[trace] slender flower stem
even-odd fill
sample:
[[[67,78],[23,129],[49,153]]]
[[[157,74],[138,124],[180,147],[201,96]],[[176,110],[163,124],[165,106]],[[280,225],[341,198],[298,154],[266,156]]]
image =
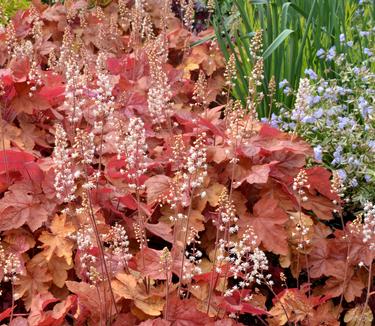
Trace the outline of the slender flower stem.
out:
[[[366,307],[368,306],[369,299],[371,295],[370,295],[372,284],[372,273],[373,257],[372,259],[369,267],[368,274],[367,288],[366,295],[366,299],[362,310],[361,315],[358,321],[359,323],[358,325],[361,326],[362,325],[362,321],[364,317],[366,311]],[[357,325],[357,324],[355,324],[355,326]]]
[[[184,238],[183,248],[182,255],[182,259],[180,273],[179,287],[181,287],[183,278],[184,267],[185,259],[186,244],[188,239],[189,230],[190,222],[190,218],[192,207],[192,203],[194,195],[194,189],[191,191],[190,200],[187,216],[186,229],[186,230]],[[189,181],[189,186],[190,184],[190,179]]]
[[[11,288],[12,292],[11,294],[12,298],[11,305],[11,311],[9,324],[11,324],[14,316],[15,301],[14,298],[15,293],[14,292],[14,285],[12,280],[11,282]]]
[[[209,314],[210,306],[212,297],[212,293],[214,289],[214,276],[216,273],[216,259],[218,246],[219,238],[219,227],[217,227],[216,238],[215,243],[214,258],[213,263],[213,267],[211,275],[209,290],[207,308],[207,314]]]
[[[119,314],[118,308],[117,307],[115,298],[111,284],[111,281],[108,269],[105,260],[105,254],[103,245],[101,240],[94,214],[93,212],[91,195],[89,191],[87,191],[87,195],[89,200],[89,204],[91,221],[93,225],[94,232],[98,243],[100,254],[101,256],[102,266],[104,269],[105,274],[108,284],[112,300],[117,314]]]

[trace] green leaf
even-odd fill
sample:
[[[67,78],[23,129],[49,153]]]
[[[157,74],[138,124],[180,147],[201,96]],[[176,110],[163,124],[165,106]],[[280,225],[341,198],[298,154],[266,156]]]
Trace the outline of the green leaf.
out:
[[[289,29],[285,29],[279,34],[264,52],[263,54],[263,58],[266,59],[277,49],[280,45],[290,34],[294,32],[294,31]]]
[[[210,35],[207,35],[209,36],[203,37],[203,38],[192,43],[190,45],[191,48],[199,45],[204,43],[208,41],[216,38],[216,35],[214,34]]]
[[[250,3],[254,5],[263,4],[268,4],[269,1],[267,0],[250,0]]]

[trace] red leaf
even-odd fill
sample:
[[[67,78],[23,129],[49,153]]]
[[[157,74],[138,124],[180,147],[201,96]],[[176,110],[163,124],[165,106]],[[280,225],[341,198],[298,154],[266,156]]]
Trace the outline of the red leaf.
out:
[[[161,199],[163,195],[166,195],[170,188],[170,184],[171,180],[172,179],[167,176],[163,175],[157,175],[148,179],[145,183],[147,191],[147,204],[150,205],[155,203],[160,199]]]
[[[256,146],[260,147],[263,153],[281,151],[291,151],[295,153],[302,154],[306,156],[313,156],[313,151],[310,145],[305,142],[297,137],[293,138],[290,134],[283,133],[273,128],[268,125],[263,125],[258,135],[252,138],[251,143]]]
[[[3,172],[7,170],[7,169],[16,171],[25,169],[25,164],[28,162],[33,162],[34,160],[34,156],[28,153],[24,152],[17,151],[11,150],[6,150],[4,151],[0,151],[0,172]]]
[[[249,175],[246,178],[247,182],[250,184],[258,183],[259,184],[263,183],[267,183],[269,175],[269,174],[271,170],[270,166],[274,164],[276,162],[271,162],[273,163],[262,165],[254,165],[251,167],[251,171]]]
[[[143,322],[138,325],[140,326],[170,326],[171,324],[172,323],[168,321],[160,318],[156,318],[158,319],[148,320]]]
[[[302,207],[305,209],[313,211],[319,219],[326,220],[331,220],[333,217],[333,212],[336,208],[336,205],[333,204],[332,201],[327,198],[326,197],[317,195],[318,196],[312,196],[307,194],[308,199],[306,201],[302,202]]]
[[[197,302],[193,299],[181,300],[175,295],[173,295],[170,300],[168,312],[168,320],[172,322],[173,326],[193,326],[191,325],[200,326],[208,326],[212,324],[212,319],[208,317],[205,313],[198,311],[196,307]]]
[[[16,60],[12,60],[9,67],[12,71],[12,75],[14,83],[21,83],[26,81],[30,68],[30,61],[28,58],[24,57],[25,58],[17,58]]]
[[[11,307],[7,309],[0,313],[0,321],[1,321],[9,317],[10,317],[12,310],[15,309],[16,306],[12,307],[14,308]]]
[[[269,198],[261,198],[255,205],[253,209],[253,215],[246,218],[243,217],[240,221],[243,227],[250,225],[253,227],[255,233],[258,237],[258,244],[262,243],[267,250],[279,254],[286,255],[288,251],[287,234],[284,228],[284,223],[288,221],[288,215],[279,206],[276,200]]]
[[[162,222],[158,222],[160,223],[154,224],[147,223],[145,228],[153,234],[156,235],[165,240],[171,243],[173,242],[172,230],[170,226],[170,225],[167,224]]]
[[[120,203],[124,205],[126,207],[133,210],[136,210],[138,206],[137,203],[136,199],[130,193],[119,198]]]
[[[227,311],[233,313],[249,313],[255,315],[259,315],[268,314],[268,312],[262,309],[256,307],[248,303],[241,301],[241,295],[242,297],[246,296],[249,291],[244,290],[246,291],[243,292],[239,291],[235,291],[232,296],[226,297],[220,297],[221,301],[220,306],[226,310]]]
[[[33,232],[37,229],[47,220],[50,210],[54,204],[49,202],[42,202],[40,196],[37,195],[37,191],[33,185],[29,183],[16,183],[9,188],[9,191],[5,193],[4,197],[0,201],[0,229],[1,231],[19,228],[26,223]]]
[[[339,198],[336,193],[331,192],[331,184],[330,180],[331,174],[328,170],[322,167],[312,167],[314,168],[306,169],[306,171],[308,178],[308,183],[310,186],[310,190],[315,190],[326,197],[331,200],[339,200]]]

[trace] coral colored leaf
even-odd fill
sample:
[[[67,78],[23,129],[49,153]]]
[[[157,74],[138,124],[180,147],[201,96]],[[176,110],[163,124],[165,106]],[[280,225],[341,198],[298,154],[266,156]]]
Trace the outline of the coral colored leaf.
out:
[[[200,117],[198,121],[198,124],[205,127],[210,131],[216,136],[226,137],[223,131],[216,126],[210,121],[206,119]]]
[[[41,170],[38,165],[34,161],[34,156],[26,152],[17,151],[13,150],[6,150],[4,151],[0,151],[0,174],[3,174],[7,172],[12,171],[19,173],[24,180],[30,180],[40,184],[43,179],[43,174]]]
[[[15,299],[24,298],[26,308],[30,310],[32,299],[35,295],[39,294],[47,293],[49,288],[50,282],[53,279],[47,269],[47,268],[36,265],[33,265],[33,261],[29,261],[27,265],[27,275],[20,275],[15,282]]]
[[[288,134],[280,132],[279,130],[273,128],[266,124],[264,124],[261,129],[258,135],[253,138],[251,142],[254,146],[260,147],[261,151],[266,153],[280,151],[291,151],[297,154],[302,154],[306,156],[313,156],[313,151],[310,145],[298,138],[292,138],[292,136]]]
[[[305,209],[313,211],[319,219],[326,220],[331,220],[333,217],[333,212],[337,207],[338,206],[334,205],[332,201],[327,198],[326,197],[317,195],[318,196],[312,196],[308,194],[307,195],[308,199],[306,201],[302,202],[302,207]]]
[[[68,296],[65,300],[54,305],[53,310],[44,311],[47,305],[60,300],[54,299],[51,294],[47,293],[49,294],[39,295],[33,298],[31,312],[28,318],[28,324],[31,326],[52,326],[50,325],[58,326],[63,325],[65,321],[65,317],[76,301],[76,296],[72,295]]]
[[[13,98],[10,104],[10,108],[18,114],[25,113],[30,114],[48,109],[50,105],[46,99],[45,99],[37,93],[34,93],[30,98],[29,92],[29,88],[23,85],[16,85],[17,96]]]
[[[43,231],[38,240],[44,244],[40,247],[44,249],[43,253],[47,261],[50,261],[53,255],[55,255],[58,257],[64,257],[69,266],[72,262],[72,251],[74,244],[72,240],[69,237],[76,229],[71,222],[66,221],[66,214],[56,215],[53,219],[51,223],[50,228],[51,232]]]
[[[145,182],[147,195],[147,204],[150,205],[155,203],[165,195],[167,194],[170,188],[170,184],[171,180],[172,179],[167,176],[163,175],[157,175],[150,178]]]
[[[267,183],[270,171],[271,171],[270,164],[266,164],[264,165],[255,165],[251,167],[251,171],[249,175],[246,177],[246,181],[250,184],[258,183],[257,184]]]
[[[146,314],[152,316],[159,316],[163,308],[165,302],[162,298],[145,292],[144,287],[138,284],[137,279],[133,275],[124,273],[120,273],[116,275],[116,279],[112,281],[112,287],[115,294],[121,298],[129,299],[133,300],[136,307],[141,310]]]
[[[278,202],[276,200],[268,198],[261,198],[255,205],[253,209],[253,215],[246,218],[244,216],[241,222],[242,226],[251,225],[258,237],[258,242],[262,244],[267,250],[279,254],[286,255],[288,251],[287,234],[284,228],[284,224],[288,221],[288,215],[278,206]]]
[[[171,243],[173,242],[173,239],[171,226],[163,222],[158,222],[160,223],[154,224],[147,223],[145,226],[148,231],[157,236]]]
[[[16,59],[11,61],[9,66],[10,70],[11,68],[13,81],[16,83],[21,83],[26,81],[30,67],[30,62],[31,61],[26,58],[18,58]]]
[[[339,200],[338,195],[331,191],[331,183],[330,181],[331,173],[327,170],[322,167],[313,167],[315,168],[306,169],[306,173],[308,177],[308,184],[310,185],[310,189],[308,190],[315,190],[326,197],[331,200]]]
[[[114,315],[115,308],[113,305],[112,300],[109,299],[110,295],[108,287],[107,286],[104,290],[102,285],[99,285],[96,289],[96,287],[84,282],[66,281],[66,285],[69,290],[73,293],[77,295],[77,304],[82,307],[77,311],[77,315],[80,315],[81,312],[83,316],[78,316],[78,318],[86,319],[88,317],[92,324],[93,325],[99,325],[100,321],[100,317],[101,309],[97,308],[101,307],[105,304],[108,308]],[[85,311],[86,308],[89,312],[87,317]],[[103,301],[105,297],[107,300],[105,303]]]
[[[12,170],[14,171],[21,170],[25,169],[25,165],[29,162],[33,162],[34,160],[34,156],[26,152],[17,151],[13,150],[6,150],[0,152],[0,172],[3,172],[7,170]]]
[[[221,302],[220,306],[230,313],[238,313],[242,314],[247,313],[254,315],[260,315],[269,314],[266,310],[258,308],[247,302],[242,301],[241,298],[247,294],[236,291],[230,296],[221,298]]]
[[[168,313],[168,320],[171,321],[173,326],[188,326],[193,325],[200,326],[204,326],[213,325],[213,320],[204,313],[196,309],[197,301],[193,299],[182,300],[177,296],[175,295],[170,298]]]
[[[168,321],[164,319],[158,318],[157,319],[149,320],[143,322],[138,325],[141,326],[168,326],[172,325],[171,322]]]
[[[329,276],[334,265],[336,261],[330,257],[330,249],[329,245],[328,240],[324,239],[320,239],[318,244],[314,245],[311,251],[309,256],[309,260],[310,266],[309,265],[310,276],[314,278],[322,277],[320,276],[324,275]]]
[[[40,199],[36,194],[35,188],[32,184],[24,183],[17,183],[8,188],[9,190],[0,201],[0,231],[15,229],[26,223],[33,232],[37,229],[47,220],[49,213],[50,203],[42,203]]]
[[[126,207],[133,210],[137,209],[138,206],[137,203],[136,199],[130,193],[119,198],[120,203],[124,205]]]
[[[333,297],[339,297],[343,292],[344,297],[347,302],[352,302],[356,297],[360,297],[365,286],[362,280],[359,276],[355,274],[353,268],[348,268],[347,274],[345,275],[345,261],[337,261],[335,264],[335,269],[330,272],[331,277],[327,280],[322,290],[324,294],[329,295]]]
[[[16,252],[23,253],[34,247],[36,242],[32,233],[29,231],[22,228],[17,228],[19,229],[11,230],[3,232],[2,237],[3,240],[12,247],[12,249],[16,251]]]
[[[143,251],[138,252],[136,258],[137,264],[139,271],[141,271],[142,275],[151,277],[153,279],[165,280],[166,276],[161,267],[161,263],[162,251],[161,251],[146,247],[141,250]]]

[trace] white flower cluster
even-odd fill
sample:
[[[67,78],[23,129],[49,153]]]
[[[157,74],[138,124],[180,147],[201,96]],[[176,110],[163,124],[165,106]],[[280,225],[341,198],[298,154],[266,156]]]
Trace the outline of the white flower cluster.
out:
[[[219,218],[218,220],[219,224],[218,226],[220,231],[228,230],[229,234],[233,234],[237,232],[239,228],[237,224],[238,218],[236,214],[235,206],[234,206],[233,202],[229,197],[227,189],[225,189],[221,194],[219,198],[218,207]]]
[[[94,238],[94,229],[90,226],[84,226],[75,233],[77,234],[71,236],[71,238],[76,240],[78,249],[80,250],[80,254],[79,258],[80,262],[80,266],[83,271],[83,275],[89,280],[91,285],[95,285],[102,281],[104,278],[101,272],[97,268],[98,258],[89,251],[94,248],[95,244]]]
[[[39,67],[40,65],[34,60],[36,59],[32,59],[31,61],[30,59],[30,69],[28,75],[27,85],[31,85],[30,90],[29,97],[32,97],[34,91],[35,92],[37,89],[37,87],[42,85],[43,84],[42,80],[42,76],[41,71]]]
[[[77,158],[84,164],[91,164],[93,161],[94,156],[95,152],[94,135],[92,132],[87,132],[83,130],[77,128],[76,130],[76,134],[73,146],[73,151],[72,156],[73,158]]]
[[[200,187],[203,183],[204,179],[207,175],[207,162],[205,141],[206,133],[202,133],[194,142],[194,144],[190,147],[185,167],[186,171],[183,176],[184,178],[184,182],[181,188],[185,191],[189,189],[189,185],[193,189]]]
[[[129,240],[125,228],[121,225],[117,223],[113,226],[112,225],[108,235],[109,243],[109,248],[112,252],[115,255],[119,256],[125,263],[126,264],[132,257],[132,256],[129,251]]]
[[[182,278],[185,282],[186,281],[192,280],[194,276],[202,273],[202,270],[200,266],[202,259],[203,254],[197,247],[197,245],[200,245],[201,241],[199,240],[199,236],[198,231],[191,227],[189,236],[187,241],[187,245],[189,245],[191,249],[186,249],[185,254],[186,259],[184,262]]]
[[[363,236],[363,242],[369,245],[370,250],[375,251],[375,207],[371,202],[367,202],[364,207],[364,215],[363,232],[362,230]]]
[[[17,280],[18,278],[19,270],[21,266],[21,263],[18,256],[14,253],[10,253],[6,254],[5,250],[2,244],[0,242],[0,268],[1,272],[3,275],[3,281],[6,282],[13,282]],[[0,290],[0,296],[1,294],[1,288]],[[0,281],[1,283],[1,278]]]
[[[64,63],[65,68],[64,70],[66,83],[65,94],[64,107],[68,113],[70,123],[74,124],[79,122],[82,117],[84,105],[86,104],[86,100],[84,96],[84,92],[86,88],[86,78],[80,73],[79,56],[76,54],[74,54],[66,58],[68,59]]]
[[[310,188],[310,185],[308,184],[308,180],[306,172],[304,169],[301,169],[300,171],[294,179],[293,182],[293,186],[292,184],[293,191],[295,191],[301,199],[301,201],[307,201],[308,199],[305,192],[303,188],[306,187],[306,188]]]
[[[105,68],[105,62],[106,58],[104,54],[102,52],[98,55],[96,68],[97,72],[97,83],[95,105],[93,112],[96,119],[94,126],[95,130],[100,132],[104,127],[106,120],[113,114],[114,108],[114,102],[115,98],[112,94],[113,85],[110,79],[110,77]]]
[[[70,202],[76,198],[75,193],[77,187],[75,183],[75,177],[73,171],[72,162],[70,152],[67,141],[67,135],[62,125],[58,123],[55,128],[55,146],[53,154],[53,160],[55,164],[55,178],[54,185],[56,192],[56,197],[61,200],[65,202]]]
[[[139,177],[143,175],[147,170],[147,165],[146,161],[147,155],[147,151],[148,147],[146,141],[146,133],[144,124],[141,118],[131,118],[128,127],[128,131],[124,142],[119,144],[118,151],[118,156],[120,157],[125,154],[126,156],[126,171],[121,171],[126,174],[132,181],[129,185],[129,187],[135,190],[145,188],[139,185]]]
[[[148,55],[150,70],[150,87],[148,93],[148,110],[153,120],[153,123],[158,124],[165,122],[167,118],[170,114],[170,101],[172,94],[168,80],[168,76],[163,69],[163,58],[158,55],[158,51],[162,45],[162,40],[160,36],[158,39],[154,41],[153,47],[156,47],[156,49],[152,48]]]
[[[227,296],[231,296],[234,291],[248,287],[254,282],[257,284],[263,283],[272,286],[273,282],[270,274],[264,275],[265,272],[269,269],[268,260],[264,252],[257,247],[257,236],[253,231],[251,227],[247,228],[242,237],[238,242],[234,243],[230,249],[230,270],[233,274],[234,279],[241,279],[237,284],[227,290],[224,295]]]
[[[299,122],[301,120],[304,113],[309,107],[311,99],[311,88],[309,79],[305,78],[304,78],[300,80],[299,86],[296,98],[295,106],[292,112],[292,119]]]

